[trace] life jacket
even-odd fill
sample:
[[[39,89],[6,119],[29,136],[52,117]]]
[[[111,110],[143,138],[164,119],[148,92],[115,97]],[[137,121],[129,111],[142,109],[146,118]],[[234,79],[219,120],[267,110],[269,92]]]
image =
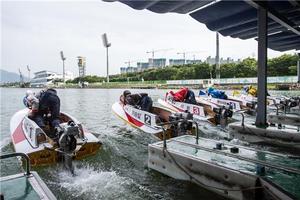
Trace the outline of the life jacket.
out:
[[[257,89],[253,87],[250,87],[248,91],[248,95],[249,94],[252,96],[257,97]]]
[[[174,93],[175,92],[171,91],[168,93],[171,94],[173,97],[175,101],[183,102],[186,98],[188,92],[188,88],[182,88],[182,89]]]

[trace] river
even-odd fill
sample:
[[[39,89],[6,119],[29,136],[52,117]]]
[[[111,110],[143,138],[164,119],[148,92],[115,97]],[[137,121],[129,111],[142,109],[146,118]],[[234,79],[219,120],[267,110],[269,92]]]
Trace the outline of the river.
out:
[[[171,199],[222,199],[222,198],[194,184],[188,182],[175,180],[152,170],[148,169],[147,164],[147,145],[158,140],[147,134],[130,127],[114,115],[111,110],[112,104],[117,101],[123,89],[58,89],[58,94],[61,100],[61,110],[74,116],[86,126],[91,131],[97,135],[103,144],[102,148],[96,155],[80,161],[74,161],[75,166],[76,176],[72,176],[58,164],[45,167],[34,168],[39,174],[58,199]],[[2,153],[14,152],[11,142],[9,128],[10,119],[13,114],[24,107],[22,99],[27,89],[13,88],[1,88],[1,98],[0,115],[1,119],[0,130],[0,144]],[[8,159],[1,163],[1,176],[20,172],[21,168],[16,159]],[[130,90],[133,92],[146,92],[153,98],[154,102],[159,98],[164,96],[166,90]],[[284,94],[296,96],[300,96],[300,91],[286,92],[272,91],[271,94]]]

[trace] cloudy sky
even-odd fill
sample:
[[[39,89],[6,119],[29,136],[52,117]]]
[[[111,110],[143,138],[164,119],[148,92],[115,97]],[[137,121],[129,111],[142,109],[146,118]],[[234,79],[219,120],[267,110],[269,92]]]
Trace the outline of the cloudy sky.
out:
[[[172,50],[156,52],[155,57],[182,58],[177,52],[194,52],[186,55],[186,59],[193,59],[194,54],[196,59],[204,59],[208,56],[215,56],[215,33],[208,30],[205,25],[199,23],[187,15],[175,14],[157,14],[146,10],[138,11],[118,2],[109,3],[99,0],[95,1],[1,1],[1,68],[13,72],[17,72],[19,67],[25,73],[28,64],[33,72],[46,69],[62,73],[62,63],[59,52],[63,49],[66,59],[66,70],[72,71],[77,77],[78,73],[76,56],[85,56],[87,60],[87,74],[106,75],[106,56],[101,37],[102,33],[107,33],[109,41],[113,44],[110,48],[110,74],[119,74],[119,68],[128,64],[123,63],[130,60],[146,61],[151,55],[145,52],[155,49],[170,49]],[[257,43],[254,39],[246,40],[235,39],[220,36],[220,51],[221,57],[231,57],[235,59],[256,56]],[[279,56],[280,52],[269,50],[269,57]]]

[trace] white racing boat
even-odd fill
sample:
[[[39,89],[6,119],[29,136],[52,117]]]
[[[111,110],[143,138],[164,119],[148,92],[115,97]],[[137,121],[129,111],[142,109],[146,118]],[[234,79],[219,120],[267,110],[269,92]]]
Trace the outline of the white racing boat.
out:
[[[32,119],[28,118],[29,109],[26,108],[15,113],[11,119],[10,124],[10,129],[13,146],[16,152],[21,152],[29,155],[31,166],[46,165],[56,163],[63,157],[63,159],[67,159],[65,156],[68,156],[72,162],[72,158],[79,159],[95,154],[101,146],[101,142],[90,132],[75,118],[65,113],[60,112],[60,118],[62,130],[57,141],[55,141],[46,135],[51,131],[53,131],[48,124],[43,131]]]
[[[196,97],[197,102],[200,101],[198,102],[203,102],[207,101],[218,106],[227,106],[233,110],[231,111],[237,112],[235,111],[240,111],[241,109],[240,102],[232,100],[224,99],[222,99],[214,98],[210,96],[201,96],[203,95]]]
[[[172,97],[172,96],[167,94],[165,100],[159,99],[158,98],[158,103],[164,107],[165,107],[175,112],[188,112],[192,114],[193,114],[193,120],[199,124],[206,122],[216,125],[220,124],[223,128],[227,126],[228,120],[228,118],[232,116],[232,111],[224,106],[220,106],[208,101],[203,101],[196,98],[198,105],[181,102],[175,101],[174,101]]]
[[[204,108],[203,106],[196,105],[182,102],[174,101],[173,97],[167,93],[166,96],[165,100],[159,99],[158,98],[158,103],[164,107],[171,110],[175,112],[188,112],[192,114],[195,121],[199,122],[200,121],[210,121],[208,120],[212,117],[207,117],[205,113]]]
[[[120,118],[130,125],[144,132],[148,133],[157,137],[163,140],[163,128],[161,123],[165,123],[170,121],[178,120],[183,118],[188,114],[184,113],[180,113],[176,114],[169,110],[159,107],[153,106],[151,112],[143,111],[145,110],[138,109],[130,105],[125,105],[121,102],[117,102],[112,105],[112,111]],[[192,127],[189,122],[179,122],[176,127],[164,126],[166,137],[169,138],[175,137],[179,134],[192,134]],[[189,124],[190,129],[184,131],[180,128],[183,123]],[[189,115],[191,119],[193,115]]]

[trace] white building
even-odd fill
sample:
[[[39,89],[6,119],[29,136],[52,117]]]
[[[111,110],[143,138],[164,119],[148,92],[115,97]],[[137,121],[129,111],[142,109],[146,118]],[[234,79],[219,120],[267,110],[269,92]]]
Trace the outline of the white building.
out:
[[[54,84],[54,80],[62,81],[63,77],[63,75],[62,74],[58,74],[54,72],[50,71],[44,70],[42,71],[41,71],[34,73],[34,78],[30,80],[31,87],[40,87],[53,86]],[[69,80],[74,79],[74,76],[72,72],[67,71],[66,73],[65,71],[65,81]]]

